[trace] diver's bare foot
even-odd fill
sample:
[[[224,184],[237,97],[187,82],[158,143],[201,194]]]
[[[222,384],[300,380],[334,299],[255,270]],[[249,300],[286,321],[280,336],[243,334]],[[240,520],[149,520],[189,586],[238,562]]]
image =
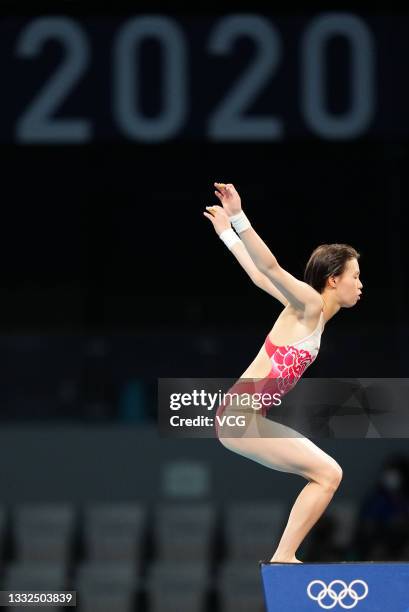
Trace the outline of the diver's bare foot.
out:
[[[275,554],[271,559],[270,562],[285,563],[302,563],[302,561],[298,560],[295,556],[290,558],[286,558],[277,556],[276,558]]]

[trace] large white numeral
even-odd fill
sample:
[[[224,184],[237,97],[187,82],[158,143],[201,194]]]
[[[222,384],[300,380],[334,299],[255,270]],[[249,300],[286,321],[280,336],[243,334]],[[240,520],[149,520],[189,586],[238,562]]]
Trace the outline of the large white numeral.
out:
[[[223,18],[216,26],[209,41],[209,52],[216,54],[228,54],[232,49],[233,44],[238,37],[243,36],[250,37],[255,43],[257,47],[257,56],[254,62],[231,91],[226,93],[224,99],[209,120],[209,135],[212,139],[245,140],[279,140],[283,134],[283,122],[275,117],[246,117],[243,112],[254,102],[262,87],[268,83],[277,67],[281,56],[281,44],[279,36],[276,30],[265,18],[255,15],[234,15]]]
[[[188,78],[187,63],[187,51],[183,34],[173,19],[158,15],[138,17],[127,22],[116,38],[114,50],[114,115],[119,126],[127,137],[148,142],[157,142],[174,137],[182,127],[187,115],[187,82]],[[151,118],[142,114],[140,107],[140,99],[142,76],[139,57],[135,60],[135,50],[139,54],[140,46],[148,38],[156,39],[162,48],[163,66],[163,87],[160,93],[163,100],[163,107],[159,116]]]
[[[302,96],[301,103],[304,116],[309,128],[320,136],[330,139],[347,139],[357,137],[363,133],[374,116],[375,106],[374,81],[374,45],[371,33],[365,24],[356,15],[336,13],[323,15],[314,19],[304,35],[302,45]],[[337,34],[346,38],[350,44],[352,53],[352,65],[351,85],[352,97],[350,109],[339,117],[329,113],[325,106],[325,93],[326,85],[324,76],[325,48],[329,39]]]
[[[16,51],[18,56],[25,58],[32,58],[39,54],[45,42],[51,38],[57,38],[66,49],[66,57],[64,62],[56,73],[37,95],[23,115],[18,120],[16,126],[16,137],[18,142],[25,143],[82,143],[91,139],[91,125],[89,120],[81,119],[58,119],[52,116],[88,67],[90,56],[88,44],[86,37],[78,24],[65,17],[44,17],[31,22],[21,33],[17,41]]]
[[[179,135],[186,121],[189,109],[188,54],[184,33],[174,19],[161,15],[145,15],[127,21],[119,32],[114,44],[113,65],[113,111],[117,124],[126,137],[146,142],[159,142]],[[344,13],[329,13],[314,18],[303,36],[301,46],[301,108],[307,127],[318,136],[330,139],[347,139],[361,136],[375,115],[375,53],[373,35],[365,23],[355,15]],[[265,87],[269,84],[281,60],[282,48],[280,34],[267,19],[259,15],[232,15],[221,19],[210,34],[208,49],[210,53],[224,55],[231,53],[237,38],[244,36],[250,38],[256,46],[256,58],[229,91],[223,92],[223,98],[209,118],[208,137],[213,140],[281,140],[284,134],[284,125],[282,119],[272,116],[252,116],[246,113]],[[63,62],[16,122],[16,137],[19,143],[85,143],[92,138],[92,123],[84,118],[58,118],[54,115],[91,64],[89,43],[83,31],[77,23],[67,17],[45,17],[33,20],[19,35],[16,47],[17,56],[24,58],[33,58],[40,54],[45,43],[53,37],[63,46],[65,53]],[[329,40],[335,36],[343,36],[351,47],[351,102],[348,109],[340,115],[329,112],[326,98],[327,84],[325,77],[326,48]],[[163,66],[163,78],[158,93],[162,108],[155,117],[143,115],[141,102],[144,72],[141,65],[141,46],[148,39],[154,39],[160,47]]]

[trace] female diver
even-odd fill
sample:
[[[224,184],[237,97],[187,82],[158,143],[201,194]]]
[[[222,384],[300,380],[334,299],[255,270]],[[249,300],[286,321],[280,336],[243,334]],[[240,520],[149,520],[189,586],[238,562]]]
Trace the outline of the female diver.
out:
[[[306,266],[303,283],[282,268],[273,254],[252,227],[242,209],[240,196],[232,184],[215,183],[215,193],[222,205],[209,206],[203,214],[211,221],[216,232],[255,284],[281,302],[284,307],[256,357],[240,378],[275,382],[282,396],[290,390],[317,356],[324,326],[341,308],[354,306],[360,298],[363,286],[360,280],[359,255],[350,245],[340,244],[321,245],[314,250]],[[292,429],[265,418],[267,410],[253,410],[245,433],[238,436],[225,425],[216,427],[220,442],[227,448],[272,469],[301,475],[308,481],[293,504],[288,521],[271,562],[300,563],[296,556],[297,549],[327,507],[339,485],[342,477],[342,470],[337,462],[308,439]],[[237,415],[240,407],[222,404],[216,414]],[[248,382],[238,381],[230,391],[248,390]],[[249,409],[242,409],[247,416]]]

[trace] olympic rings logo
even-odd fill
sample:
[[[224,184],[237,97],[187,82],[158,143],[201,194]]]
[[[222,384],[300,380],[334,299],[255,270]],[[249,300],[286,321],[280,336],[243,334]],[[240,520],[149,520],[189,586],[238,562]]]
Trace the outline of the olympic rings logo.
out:
[[[364,599],[367,595],[369,590],[367,583],[362,580],[353,580],[348,586],[343,580],[335,579],[327,586],[322,580],[314,580],[310,582],[307,588],[307,593],[310,598],[318,603],[319,606],[324,609],[332,609],[338,604],[345,609],[350,609],[355,607],[359,601]],[[312,592],[314,585],[319,585],[321,589],[318,593],[314,594]],[[354,589],[355,585],[360,585],[364,591],[360,594]],[[324,603],[323,601],[327,596],[333,600],[329,603]],[[350,598],[353,603],[344,603],[344,598]],[[338,593],[333,587],[338,584],[341,588]]]

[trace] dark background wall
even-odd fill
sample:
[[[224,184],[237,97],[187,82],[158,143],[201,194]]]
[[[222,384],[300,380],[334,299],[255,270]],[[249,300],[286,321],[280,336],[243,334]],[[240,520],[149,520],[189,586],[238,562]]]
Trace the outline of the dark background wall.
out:
[[[304,81],[308,78],[305,37],[328,17],[326,13],[276,16],[261,12],[255,14],[265,27],[272,28],[280,48],[279,67],[265,76],[260,87],[246,90],[254,95],[232,136],[213,136],[210,129],[222,101],[233,92],[241,76],[262,60],[260,32],[254,24],[251,36],[238,36],[229,53],[218,55],[206,49],[220,24],[222,16],[154,15],[152,19],[163,19],[185,47],[181,55],[188,67],[166,99],[164,59],[175,53],[146,39],[138,56],[133,46],[135,66],[141,56],[142,69],[132,94],[116,94],[114,84],[127,69],[115,59],[119,45],[137,12],[115,18],[73,13],[50,20],[45,16],[34,18],[15,17],[2,21],[3,66],[5,82],[2,125],[3,177],[2,296],[4,328],[154,329],[187,326],[193,331],[207,327],[265,329],[271,325],[278,307],[251,286],[233,259],[224,250],[201,213],[204,205],[213,201],[212,184],[214,180],[232,181],[242,194],[244,207],[257,229],[284,266],[300,277],[309,252],[320,242],[351,242],[362,254],[361,268],[366,295],[355,312],[343,313],[332,326],[345,330],[366,329],[370,338],[392,326],[404,324],[408,300],[404,279],[407,268],[403,219],[407,190],[407,119],[401,109],[408,91],[401,67],[409,58],[399,18],[347,14],[352,23],[345,38],[333,34],[322,50],[324,94],[319,128],[308,115]],[[82,71],[58,102],[56,96],[46,120],[26,120],[36,98],[70,57],[75,45],[85,47]],[[354,20],[358,20],[371,35],[370,50],[374,75],[367,93],[367,116],[349,137],[347,127],[360,110],[353,79],[360,55],[354,48]],[[184,121],[170,133],[154,137],[150,121],[166,112],[167,99],[183,112]],[[269,136],[268,128],[250,127],[250,135],[239,138],[248,116],[262,121],[268,112],[281,124],[281,134]],[[121,127],[117,99],[134,102],[133,132]],[[31,37],[40,40],[31,56],[21,50]],[[324,126],[327,118],[341,122],[336,130]],[[77,123],[85,129],[75,136]]]

